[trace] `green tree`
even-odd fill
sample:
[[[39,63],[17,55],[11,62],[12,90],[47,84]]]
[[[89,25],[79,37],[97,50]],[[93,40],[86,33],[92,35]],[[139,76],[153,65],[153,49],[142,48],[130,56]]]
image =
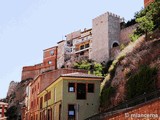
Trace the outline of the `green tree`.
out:
[[[142,16],[144,17],[137,18],[136,20],[137,24],[138,22],[139,24],[138,28],[143,32],[145,33],[146,39],[147,41],[148,33],[152,31],[154,27],[154,23],[151,16],[150,17],[146,16]]]
[[[78,69],[82,69],[90,71],[88,72],[90,73],[98,76],[102,76],[103,70],[103,68],[102,64],[92,61],[87,60],[84,60],[74,63],[74,68]]]
[[[134,41],[139,37],[144,34],[146,35],[146,40],[148,36],[148,33],[153,33],[151,32],[157,29],[159,29],[160,30],[160,6],[159,8],[160,4],[160,0],[154,0],[156,1],[152,3],[148,6],[136,13],[135,16],[136,22],[140,24],[139,25],[133,35],[130,36],[133,42]]]

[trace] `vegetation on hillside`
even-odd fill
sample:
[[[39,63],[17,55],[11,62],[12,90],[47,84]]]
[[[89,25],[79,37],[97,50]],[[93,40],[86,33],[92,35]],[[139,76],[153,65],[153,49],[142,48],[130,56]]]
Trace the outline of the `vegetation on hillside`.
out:
[[[112,63],[104,80],[101,85],[101,105],[102,109],[111,107],[112,106],[117,105],[122,102],[132,99],[140,95],[146,94],[156,90],[156,89],[160,88],[158,84],[160,81],[159,77],[160,69],[160,55],[159,57],[160,49],[159,51],[160,45],[160,41],[159,39],[155,39],[154,38],[158,38],[160,37],[159,33],[160,29],[160,0],[155,0],[155,2],[150,4],[149,6],[143,9],[135,14],[135,19],[131,20],[128,24],[128,25],[132,25],[136,23],[138,23],[137,29],[135,30],[134,34],[130,36],[132,38],[132,42],[122,50],[120,54],[118,56]],[[150,39],[154,39],[154,40],[150,41],[147,41]],[[123,27],[128,26],[123,24],[125,26],[120,26]],[[155,37],[156,35],[154,34],[159,34]],[[144,37],[143,35],[145,35],[145,39]]]
[[[157,74],[157,70],[158,71],[156,67],[152,68],[148,67],[150,66],[144,65],[146,66],[141,66],[139,70],[134,74],[130,75],[130,76],[126,84],[126,97],[127,99],[131,99],[140,95],[149,93],[156,90],[156,85],[157,77],[156,79]]]
[[[147,41],[148,38],[150,33],[151,35],[153,31],[157,29],[160,29],[160,6],[159,8],[160,4],[160,0],[154,0],[156,1],[152,3],[148,6],[135,14],[135,21],[139,24],[136,30],[132,36],[131,34],[131,38],[133,42],[134,41],[138,39],[141,35],[145,34],[146,38]]]
[[[74,68],[77,69],[82,69],[90,71],[89,72],[89,74],[93,74],[99,76],[105,76],[105,73],[107,73],[109,68],[112,63],[112,61],[109,61],[109,62],[105,64],[106,63],[98,63],[92,60],[84,60],[74,63]]]

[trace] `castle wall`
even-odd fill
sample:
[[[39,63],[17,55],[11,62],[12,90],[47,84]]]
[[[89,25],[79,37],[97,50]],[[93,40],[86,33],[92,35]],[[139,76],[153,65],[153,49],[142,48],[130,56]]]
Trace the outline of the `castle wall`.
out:
[[[108,42],[108,14],[106,13],[102,15],[101,15],[96,18],[92,20],[92,43],[90,56],[91,58],[89,59],[92,59],[98,62],[102,62],[109,59],[109,52],[108,45],[109,47],[107,40]],[[103,54],[102,52],[103,50]]]
[[[111,59],[112,56],[110,55],[113,55],[112,52],[115,52],[113,48],[112,50],[113,47],[113,44],[116,43],[119,45],[120,43],[120,24],[121,20],[120,22],[120,16],[114,15],[116,14],[109,13],[108,20],[108,32],[109,46],[109,50],[110,54],[109,58]]]
[[[114,14],[108,12],[106,13],[101,15],[94,19],[93,18],[92,25],[92,43],[91,48],[90,59],[92,59],[98,62],[103,62],[103,61],[107,62],[110,58],[110,51],[112,47],[111,47],[114,42],[115,42],[119,43],[120,37],[120,17]],[[102,52],[103,50],[103,54]]]
[[[131,33],[132,35],[135,29],[136,31],[137,24],[130,26],[121,30],[120,33],[120,43],[125,45],[129,43],[131,41],[130,37]]]

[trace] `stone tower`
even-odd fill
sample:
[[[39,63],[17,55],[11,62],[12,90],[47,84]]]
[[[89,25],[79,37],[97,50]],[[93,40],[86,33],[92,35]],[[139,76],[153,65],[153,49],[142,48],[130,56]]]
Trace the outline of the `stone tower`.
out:
[[[120,24],[121,20],[119,16],[112,13],[107,12],[107,13],[101,15],[92,20],[92,47],[90,55],[90,59],[92,59],[98,62],[107,62],[111,57],[111,50],[114,46],[115,47],[119,46],[120,36]]]

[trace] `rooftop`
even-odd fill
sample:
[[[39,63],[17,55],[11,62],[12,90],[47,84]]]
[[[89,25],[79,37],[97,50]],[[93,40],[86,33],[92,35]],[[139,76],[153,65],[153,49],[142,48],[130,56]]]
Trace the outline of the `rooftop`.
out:
[[[103,77],[95,76],[97,75],[88,74],[77,72],[73,73],[65,74],[61,74],[61,77],[74,77],[87,78],[96,78],[103,79]]]

